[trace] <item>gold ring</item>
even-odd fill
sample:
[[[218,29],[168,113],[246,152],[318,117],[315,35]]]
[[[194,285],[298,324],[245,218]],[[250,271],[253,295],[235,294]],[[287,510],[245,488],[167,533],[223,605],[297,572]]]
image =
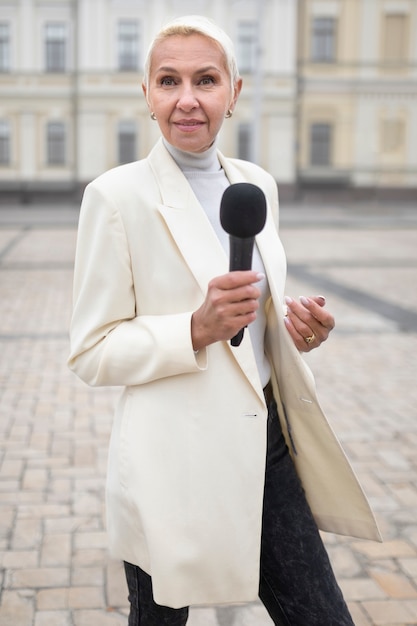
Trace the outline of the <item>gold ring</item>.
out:
[[[313,334],[305,338],[305,342],[308,344],[311,344],[315,339],[315,335],[313,332]]]

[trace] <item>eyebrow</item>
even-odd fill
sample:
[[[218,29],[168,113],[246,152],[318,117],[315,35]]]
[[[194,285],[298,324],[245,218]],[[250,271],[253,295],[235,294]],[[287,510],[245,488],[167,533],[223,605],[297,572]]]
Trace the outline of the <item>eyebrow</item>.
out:
[[[193,73],[198,74],[203,74],[212,71],[220,72],[221,70],[216,66],[211,65],[199,69],[195,72]],[[177,71],[179,70],[174,67],[166,66],[161,66],[163,67],[156,68],[156,72],[160,72],[175,73],[175,74],[180,73]]]

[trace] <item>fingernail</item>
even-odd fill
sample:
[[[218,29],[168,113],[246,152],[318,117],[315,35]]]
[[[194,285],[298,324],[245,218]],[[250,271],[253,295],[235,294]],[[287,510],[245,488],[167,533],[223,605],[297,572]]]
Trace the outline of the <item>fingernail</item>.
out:
[[[285,296],[284,300],[287,305],[291,305],[293,303],[293,299],[291,297],[287,296]]]
[[[258,273],[256,277],[258,281],[260,281],[264,279],[266,278],[264,277],[266,277],[264,273]]]
[[[304,305],[309,305],[310,301],[305,297],[304,296],[300,296],[299,298],[300,302]]]
[[[324,304],[326,302],[326,298],[324,296],[320,295],[318,296],[317,296],[320,301]]]

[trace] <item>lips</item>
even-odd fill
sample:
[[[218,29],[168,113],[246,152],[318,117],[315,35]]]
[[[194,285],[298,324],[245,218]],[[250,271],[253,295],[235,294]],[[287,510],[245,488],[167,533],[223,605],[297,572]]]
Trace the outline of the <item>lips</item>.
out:
[[[196,129],[199,128],[204,125],[204,122],[203,122],[199,120],[179,120],[175,122],[174,121],[175,126],[183,130],[187,130],[191,131]]]

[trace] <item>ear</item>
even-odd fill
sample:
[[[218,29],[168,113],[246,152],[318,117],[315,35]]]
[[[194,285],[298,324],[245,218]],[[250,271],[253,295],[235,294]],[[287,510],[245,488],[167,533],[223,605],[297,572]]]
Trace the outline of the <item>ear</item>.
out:
[[[142,90],[144,94],[146,100],[149,106],[149,104],[147,98],[147,90],[145,82],[142,82]]]
[[[230,110],[233,111],[235,107],[242,88],[242,84],[243,84],[242,78],[239,78],[234,85],[234,89],[233,96],[230,106]]]

